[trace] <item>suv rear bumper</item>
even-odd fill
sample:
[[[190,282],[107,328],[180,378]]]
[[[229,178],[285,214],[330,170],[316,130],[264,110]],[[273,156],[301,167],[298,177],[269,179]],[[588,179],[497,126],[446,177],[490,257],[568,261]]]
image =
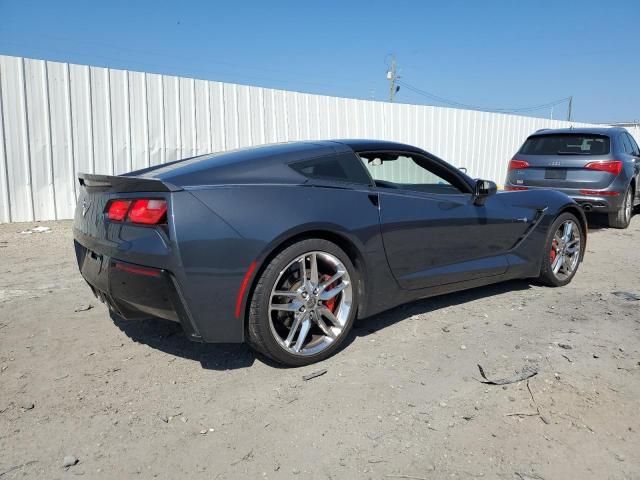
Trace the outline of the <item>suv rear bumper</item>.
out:
[[[92,290],[95,296],[121,317],[126,320],[131,320],[152,317],[162,318],[180,323],[188,338],[195,341],[202,341],[201,336],[187,309],[175,277],[168,270],[147,267],[121,261],[92,251],[74,239],[76,256],[81,274]]]
[[[618,211],[622,206],[624,199],[624,192],[619,192],[618,195],[607,195],[608,190],[604,190],[605,195],[585,195],[581,193],[579,189],[564,189],[511,184],[507,182],[504,187],[508,191],[512,186],[514,190],[526,188],[528,190],[535,190],[550,189],[559,191],[566,194],[573,199],[587,212],[595,212],[606,213]]]

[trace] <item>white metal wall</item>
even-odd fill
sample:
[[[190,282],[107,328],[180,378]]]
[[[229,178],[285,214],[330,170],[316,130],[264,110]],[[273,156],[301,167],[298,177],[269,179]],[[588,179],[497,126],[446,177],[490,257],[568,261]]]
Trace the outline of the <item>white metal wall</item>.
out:
[[[343,138],[367,138],[399,141],[422,147],[455,165],[467,167],[472,176],[492,179],[501,184],[505,174],[506,164],[528,134],[540,128],[568,127],[568,122],[466,110],[330,97],[194,79],[5,56],[0,57],[0,222],[63,219],[72,218],[77,194],[77,172],[116,174],[194,155],[266,143],[308,139]],[[640,131],[634,131],[636,138],[640,141]]]

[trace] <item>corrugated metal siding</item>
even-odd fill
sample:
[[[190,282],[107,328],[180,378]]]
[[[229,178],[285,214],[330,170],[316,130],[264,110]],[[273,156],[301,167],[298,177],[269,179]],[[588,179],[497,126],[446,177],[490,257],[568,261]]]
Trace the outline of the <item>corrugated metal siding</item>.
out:
[[[538,129],[568,127],[568,122],[493,113],[427,106],[389,103],[323,96],[139,72],[135,72],[6,56],[0,56],[0,222],[63,219],[72,218],[77,196],[77,172],[116,174],[194,155],[266,143],[310,139],[343,138],[368,138],[398,141],[419,146],[458,166],[465,166],[472,176],[503,182],[507,162],[528,134]],[[640,143],[640,128],[629,129]],[[399,178],[405,178],[408,172],[398,172]]]

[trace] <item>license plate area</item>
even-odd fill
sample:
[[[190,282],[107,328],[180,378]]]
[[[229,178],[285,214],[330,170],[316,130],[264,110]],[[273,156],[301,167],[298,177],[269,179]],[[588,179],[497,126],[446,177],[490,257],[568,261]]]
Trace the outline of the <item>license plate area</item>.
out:
[[[108,276],[109,258],[103,255],[97,253],[87,248],[84,258],[81,270],[83,277],[96,288],[103,291],[108,291]]]
[[[567,174],[567,169],[561,169],[555,168],[553,169],[546,169],[545,172],[545,179],[556,180],[566,180]]]

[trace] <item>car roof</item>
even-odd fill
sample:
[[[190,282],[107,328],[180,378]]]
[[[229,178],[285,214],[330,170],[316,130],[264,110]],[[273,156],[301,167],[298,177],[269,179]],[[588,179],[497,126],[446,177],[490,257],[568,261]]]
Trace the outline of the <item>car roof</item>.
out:
[[[292,182],[300,180],[300,174],[287,166],[290,162],[308,160],[322,156],[377,150],[407,151],[424,154],[424,151],[412,146],[394,142],[371,140],[310,140],[261,145],[194,157],[131,172],[125,175],[156,179],[178,185],[214,184],[228,182],[263,183]]]
[[[546,135],[553,134],[582,134],[609,135],[617,133],[627,131],[621,127],[582,127],[580,128],[574,128],[552,129],[542,129],[535,132],[530,136]]]
[[[333,143],[339,143],[347,146],[357,153],[362,152],[380,150],[395,151],[395,150],[419,153],[425,153],[422,149],[414,146],[397,142],[380,140],[356,139],[342,139],[340,140],[332,140]]]

